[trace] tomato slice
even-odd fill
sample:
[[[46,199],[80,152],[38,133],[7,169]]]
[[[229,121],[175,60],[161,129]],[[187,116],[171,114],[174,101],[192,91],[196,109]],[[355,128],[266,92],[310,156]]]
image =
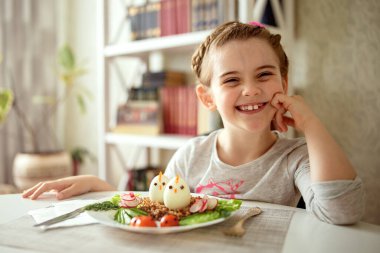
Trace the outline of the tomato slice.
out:
[[[164,215],[161,219],[160,222],[160,226],[163,227],[175,226],[179,226],[179,220],[177,216],[169,214],[166,214],[168,215]]]
[[[135,216],[137,217],[133,217],[130,223],[131,226],[136,227],[156,227],[157,225],[153,218],[150,216]]]

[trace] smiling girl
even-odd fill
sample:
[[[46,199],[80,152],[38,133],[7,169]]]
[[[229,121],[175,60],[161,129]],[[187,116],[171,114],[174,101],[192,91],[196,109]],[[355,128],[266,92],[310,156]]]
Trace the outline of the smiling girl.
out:
[[[312,212],[321,220],[336,224],[349,224],[360,220],[363,210],[362,183],[344,153],[300,96],[287,96],[288,84],[288,59],[280,43],[281,36],[272,34],[259,23],[247,24],[236,22],[229,22],[218,27],[199,47],[193,55],[192,67],[199,82],[196,88],[198,98],[211,111],[218,110],[223,122],[224,128],[213,132],[207,136],[196,137],[177,151],[167,168],[165,173],[169,178],[178,175],[185,179],[192,192],[207,194],[227,198],[234,198],[254,200],[291,206],[296,206],[302,194],[305,201],[307,210]],[[304,134],[305,138],[287,139],[280,133],[287,131],[288,126],[292,126]],[[278,131],[270,130],[273,124]],[[286,116],[287,111],[291,116]]]

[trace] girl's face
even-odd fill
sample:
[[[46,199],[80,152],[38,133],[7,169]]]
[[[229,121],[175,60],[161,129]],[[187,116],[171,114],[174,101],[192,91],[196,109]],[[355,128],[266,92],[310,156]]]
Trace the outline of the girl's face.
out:
[[[212,72],[211,87],[205,94],[209,95],[206,105],[211,109],[215,108],[219,111],[226,129],[240,129],[251,132],[256,132],[270,129],[270,124],[276,112],[275,108],[271,106],[270,102],[275,94],[279,92],[283,93],[287,91],[287,80],[281,77],[279,64],[279,60],[271,46],[266,41],[256,38],[252,38],[247,40],[238,40],[232,41],[213,51],[210,68]]]

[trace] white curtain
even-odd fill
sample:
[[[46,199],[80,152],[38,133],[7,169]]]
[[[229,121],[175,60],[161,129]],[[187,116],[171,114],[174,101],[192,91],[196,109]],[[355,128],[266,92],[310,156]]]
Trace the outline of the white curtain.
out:
[[[57,148],[57,143],[48,133],[44,124],[47,120],[44,106],[33,104],[33,95],[50,95],[56,93],[58,79],[56,71],[57,37],[57,1],[47,0],[0,0],[0,50],[3,60],[0,66],[0,86],[11,88],[15,94],[15,102],[31,123],[36,128],[41,151],[46,151]],[[30,136],[24,125],[22,125],[13,108],[5,123],[0,126],[0,183],[12,183],[12,165],[15,155],[19,152],[35,152]]]

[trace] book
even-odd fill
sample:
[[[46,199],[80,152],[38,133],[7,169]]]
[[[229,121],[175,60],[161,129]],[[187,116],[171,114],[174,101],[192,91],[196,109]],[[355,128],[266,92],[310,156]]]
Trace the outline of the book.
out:
[[[150,85],[149,86],[145,86],[136,88],[133,88],[129,89],[128,94],[128,99],[132,101],[140,100],[157,101],[159,100],[158,89],[158,87]]]
[[[176,14],[177,16],[176,9],[176,0],[162,0],[161,3],[161,10],[160,14],[161,22],[161,36],[164,36],[173,35],[177,33],[176,28]]]
[[[161,18],[160,14],[161,10],[161,3],[159,2],[148,2],[145,9],[146,11],[144,14],[145,18],[146,30],[146,34],[145,38],[149,38],[162,36],[161,35],[161,24],[160,26]]]
[[[185,84],[186,82],[186,73],[182,72],[172,71],[164,71],[160,72],[152,72],[144,73],[143,76],[143,87],[157,87],[157,88],[165,86],[180,86]]]
[[[138,7],[134,6],[128,6],[127,9],[127,16],[130,21],[130,39],[133,40],[137,40],[139,31],[141,29],[140,26],[138,18],[138,14],[139,10]]]
[[[190,86],[180,86],[176,87],[162,87],[160,93],[162,110],[163,118],[163,132],[167,134],[196,135],[197,133],[197,111],[198,113],[197,105],[197,101],[195,92],[194,87]]]
[[[176,18],[176,22],[177,26],[176,31],[177,34],[187,33],[191,31],[191,27],[190,23],[191,19],[190,11],[191,7],[191,0],[176,0],[176,14],[177,12]]]
[[[131,100],[126,103],[119,106],[117,112],[117,122],[116,126],[112,130],[113,132],[118,133],[143,134],[153,135],[157,135],[161,133],[162,120],[161,115],[161,109],[159,101],[138,100],[135,101]]]

